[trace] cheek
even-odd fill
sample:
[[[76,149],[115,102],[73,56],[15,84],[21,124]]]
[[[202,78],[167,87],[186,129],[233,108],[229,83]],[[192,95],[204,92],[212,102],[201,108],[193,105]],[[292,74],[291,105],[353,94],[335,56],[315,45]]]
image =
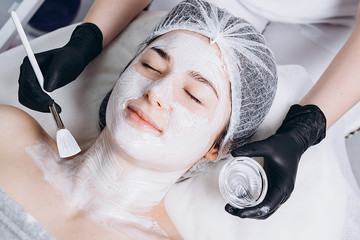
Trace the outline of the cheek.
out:
[[[148,88],[152,81],[141,75],[136,71],[135,66],[131,65],[124,72],[119,78],[116,84],[112,93],[112,97],[113,96],[117,99],[121,99],[122,101],[126,101],[130,99],[135,99],[141,97],[146,90]]]
[[[164,141],[169,145],[173,146],[177,150],[173,150],[180,156],[182,156],[182,161],[187,162],[187,166],[190,166],[203,157],[209,149],[212,142],[213,135],[216,135],[213,130],[217,128],[214,123],[209,121],[198,113],[193,113],[180,104],[175,102],[174,110],[169,119],[169,126],[166,132],[163,137]]]
[[[178,146],[183,146],[183,151],[187,153],[187,158],[194,160],[198,160],[202,158],[212,146],[214,142],[221,133],[227,123],[231,113],[231,105],[229,89],[230,87],[229,82],[225,82],[219,92],[220,101],[215,99],[212,103],[213,108],[208,108],[200,107],[193,102],[182,104],[177,103],[169,122],[171,123],[167,133],[175,139],[176,139]],[[182,99],[178,95],[182,94],[177,91],[174,95],[174,99]],[[174,87],[174,89],[181,89],[181,87]]]
[[[124,114],[125,105],[127,101],[132,99],[136,99],[142,96],[151,83],[152,81],[147,79],[136,72],[135,67],[131,64],[121,75],[118,80],[111,94],[108,104],[106,114],[106,120],[107,124],[110,128],[118,121],[121,114]],[[112,130],[114,131],[116,130],[113,126]]]

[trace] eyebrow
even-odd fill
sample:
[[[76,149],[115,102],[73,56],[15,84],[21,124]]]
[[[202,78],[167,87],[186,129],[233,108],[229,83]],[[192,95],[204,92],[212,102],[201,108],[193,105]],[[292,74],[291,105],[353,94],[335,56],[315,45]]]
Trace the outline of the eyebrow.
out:
[[[158,53],[161,58],[168,62],[170,62],[170,56],[163,50],[159,48],[155,47],[152,47],[149,49],[153,50]]]
[[[193,71],[189,71],[187,74],[195,80],[205,84],[206,85],[211,88],[214,92],[217,98],[219,99],[218,94],[213,84],[208,80],[202,76],[199,72]]]

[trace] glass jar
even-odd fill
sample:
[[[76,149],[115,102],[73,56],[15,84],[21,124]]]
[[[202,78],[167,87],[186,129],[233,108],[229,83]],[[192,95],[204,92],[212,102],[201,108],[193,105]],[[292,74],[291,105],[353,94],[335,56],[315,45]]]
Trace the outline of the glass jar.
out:
[[[219,187],[222,195],[232,206],[240,209],[254,206],[262,202],[266,195],[268,187],[268,183],[267,179],[266,174],[262,166],[255,160],[249,157],[236,157],[225,164],[222,168],[219,175]]]

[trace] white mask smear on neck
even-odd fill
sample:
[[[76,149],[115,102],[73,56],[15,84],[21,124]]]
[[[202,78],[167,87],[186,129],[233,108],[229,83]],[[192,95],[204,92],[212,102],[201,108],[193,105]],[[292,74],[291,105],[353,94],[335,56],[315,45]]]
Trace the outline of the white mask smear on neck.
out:
[[[170,183],[165,182],[173,178],[173,174],[158,175],[140,168],[134,169],[125,165],[119,164],[118,159],[109,148],[106,137],[100,136],[96,143],[83,155],[67,161],[61,160],[48,144],[44,143],[29,147],[26,150],[43,172],[45,181],[48,181],[63,198],[66,204],[71,208],[79,209],[84,214],[95,221],[111,229],[116,231],[119,237],[126,239],[130,236],[140,239],[166,239],[167,235],[153,218],[143,214],[148,212],[161,201],[173,183],[174,180]]]

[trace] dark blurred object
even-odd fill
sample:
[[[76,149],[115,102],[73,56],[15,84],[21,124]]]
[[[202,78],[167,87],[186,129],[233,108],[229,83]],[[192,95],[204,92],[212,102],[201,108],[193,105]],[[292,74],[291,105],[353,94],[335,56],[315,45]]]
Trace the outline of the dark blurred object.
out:
[[[82,0],[45,0],[45,1],[34,15],[29,21],[29,25],[36,29],[43,31],[49,32],[68,25],[74,20],[79,10],[80,5]]]

